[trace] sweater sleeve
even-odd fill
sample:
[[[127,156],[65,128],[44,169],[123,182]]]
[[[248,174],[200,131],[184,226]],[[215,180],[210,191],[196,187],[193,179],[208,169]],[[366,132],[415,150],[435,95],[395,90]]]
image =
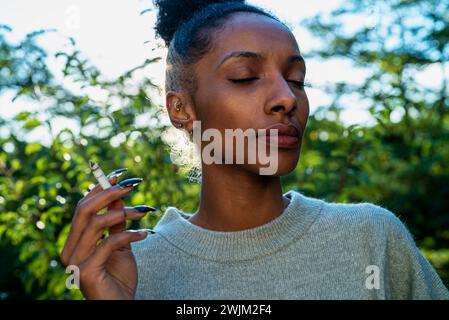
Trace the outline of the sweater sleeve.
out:
[[[391,291],[391,299],[436,300],[444,299],[449,301],[449,292],[433,267],[422,254],[416,244],[410,232],[404,224],[392,213],[386,209],[381,208],[389,213],[390,218],[387,230],[387,244],[388,258],[387,262],[388,268],[387,280]]]

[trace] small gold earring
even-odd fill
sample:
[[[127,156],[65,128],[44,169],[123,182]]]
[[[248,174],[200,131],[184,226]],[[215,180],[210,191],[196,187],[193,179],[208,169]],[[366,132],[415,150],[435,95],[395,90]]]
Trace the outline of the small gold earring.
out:
[[[181,128],[183,125],[181,123],[177,123],[176,126],[176,127]]]

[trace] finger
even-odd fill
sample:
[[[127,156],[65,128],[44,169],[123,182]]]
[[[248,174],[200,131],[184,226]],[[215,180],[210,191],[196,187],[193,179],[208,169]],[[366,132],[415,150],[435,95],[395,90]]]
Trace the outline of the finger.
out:
[[[89,267],[96,268],[104,266],[113,251],[129,245],[132,241],[133,242],[142,240],[146,238],[148,234],[146,231],[140,231],[138,232],[129,230],[124,232],[112,235],[107,238],[96,248],[94,253],[90,256],[86,262]]]
[[[114,233],[121,232],[125,230],[126,230],[126,222],[124,221],[118,224],[109,228],[109,234]],[[108,207],[108,211],[110,211],[116,209],[120,209],[124,208],[125,205],[123,200],[121,199],[120,199],[111,203]]]
[[[123,199],[119,199],[117,200],[112,202],[107,206],[108,210],[109,211],[117,209],[121,209],[124,208],[124,203]]]
[[[94,214],[111,203],[121,198],[133,190],[133,186],[123,188],[117,185],[106,190],[101,191],[96,195],[86,201],[77,207],[67,239],[60,258],[65,265],[72,254],[72,253],[82,233]]]
[[[87,200],[80,206],[75,214],[75,220],[77,215],[81,219],[89,218],[96,213],[102,209],[108,207],[112,203],[117,200],[121,199],[135,189],[133,186],[126,187],[122,187],[119,185],[115,185],[115,186],[99,192],[91,198]]]
[[[102,215],[99,215],[93,218],[82,234],[70,258],[70,264],[80,265],[89,255],[93,253],[106,228],[110,227],[111,225],[115,225],[123,221],[130,220],[136,220],[140,219],[147,214],[151,207],[139,206],[135,208],[129,207],[118,210],[114,210]],[[136,208],[142,208],[146,211],[140,211]],[[126,215],[123,213],[125,209]]]
[[[100,184],[98,183],[80,200],[79,204],[89,199],[93,196],[100,192],[100,191],[104,190]],[[115,185],[117,182],[117,177],[115,176],[113,176],[109,178],[108,179],[111,184],[111,185]]]
[[[125,231],[126,229],[126,221],[122,221],[110,227],[109,230],[108,229],[110,235],[113,234]],[[113,202],[108,206],[108,210],[115,210],[120,209],[124,207],[124,201],[121,199],[120,199]]]
[[[107,177],[109,181],[113,186],[117,183],[118,177],[128,170],[128,168],[120,168],[108,174]],[[79,202],[79,204],[90,198],[94,195],[103,190],[103,189],[100,184],[96,184],[94,188],[87,193]]]
[[[108,231],[109,231],[109,234],[113,234],[125,231],[126,229],[126,220],[115,225],[110,227]],[[124,207],[124,203],[123,200],[120,199],[112,203],[108,206],[108,210],[123,208]]]

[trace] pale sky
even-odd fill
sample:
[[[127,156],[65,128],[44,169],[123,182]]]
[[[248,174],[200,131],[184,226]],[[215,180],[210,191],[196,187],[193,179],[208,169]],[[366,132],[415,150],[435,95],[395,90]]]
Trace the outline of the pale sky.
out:
[[[132,0],[41,0],[37,1],[15,0],[0,0],[0,24],[6,24],[14,29],[8,39],[15,41],[23,37],[26,33],[40,29],[55,28],[60,32],[43,36],[39,42],[50,54],[60,50],[64,44],[64,36],[71,36],[76,40],[78,48],[107,76],[114,77],[142,63],[145,59],[159,56],[163,58],[160,63],[147,70],[146,76],[153,79],[156,84],[164,86],[164,60],[167,49],[161,48],[162,40],[155,41],[154,36],[155,11],[139,15],[142,10],[152,7],[152,1]],[[259,5],[269,10],[292,26],[301,51],[306,53],[319,44],[320,39],[315,39],[299,24],[302,19],[310,17],[319,12],[329,11],[337,7],[342,0],[284,0],[280,1],[264,0],[252,0],[248,3]],[[351,83],[361,83],[368,73],[353,68],[349,62],[338,60],[325,62],[308,59],[306,80],[313,85],[345,81]],[[347,98],[347,106],[342,115],[345,123],[369,124],[372,120],[369,114],[364,108],[363,103]],[[10,117],[26,109],[43,107],[38,105],[34,106],[19,100],[12,105],[11,95],[5,94],[0,96],[0,116]],[[319,106],[328,104],[331,98],[319,89],[306,88],[312,112]],[[164,96],[156,95],[151,97],[159,104],[164,104]],[[101,99],[101,93],[95,91],[90,94],[93,99]],[[53,125],[62,128],[69,125],[60,121]],[[49,59],[50,66],[56,70],[59,66]],[[353,20],[353,24],[366,23],[363,19]]]

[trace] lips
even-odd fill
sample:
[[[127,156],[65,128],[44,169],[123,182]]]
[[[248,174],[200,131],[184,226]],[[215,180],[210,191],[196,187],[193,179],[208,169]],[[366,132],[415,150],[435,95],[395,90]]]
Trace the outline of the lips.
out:
[[[278,123],[269,126],[265,128],[266,134],[267,143],[274,142],[272,141],[277,140],[277,146],[280,148],[287,148],[292,149],[298,147],[299,137],[300,136],[299,131],[293,124],[286,124]],[[271,132],[272,129],[277,129],[278,135],[276,139]]]
[[[265,128],[267,131],[267,135],[271,135],[271,129],[277,129],[278,131],[278,136],[287,136],[299,138],[299,131],[294,125],[290,124],[286,125],[287,124],[278,123]]]

